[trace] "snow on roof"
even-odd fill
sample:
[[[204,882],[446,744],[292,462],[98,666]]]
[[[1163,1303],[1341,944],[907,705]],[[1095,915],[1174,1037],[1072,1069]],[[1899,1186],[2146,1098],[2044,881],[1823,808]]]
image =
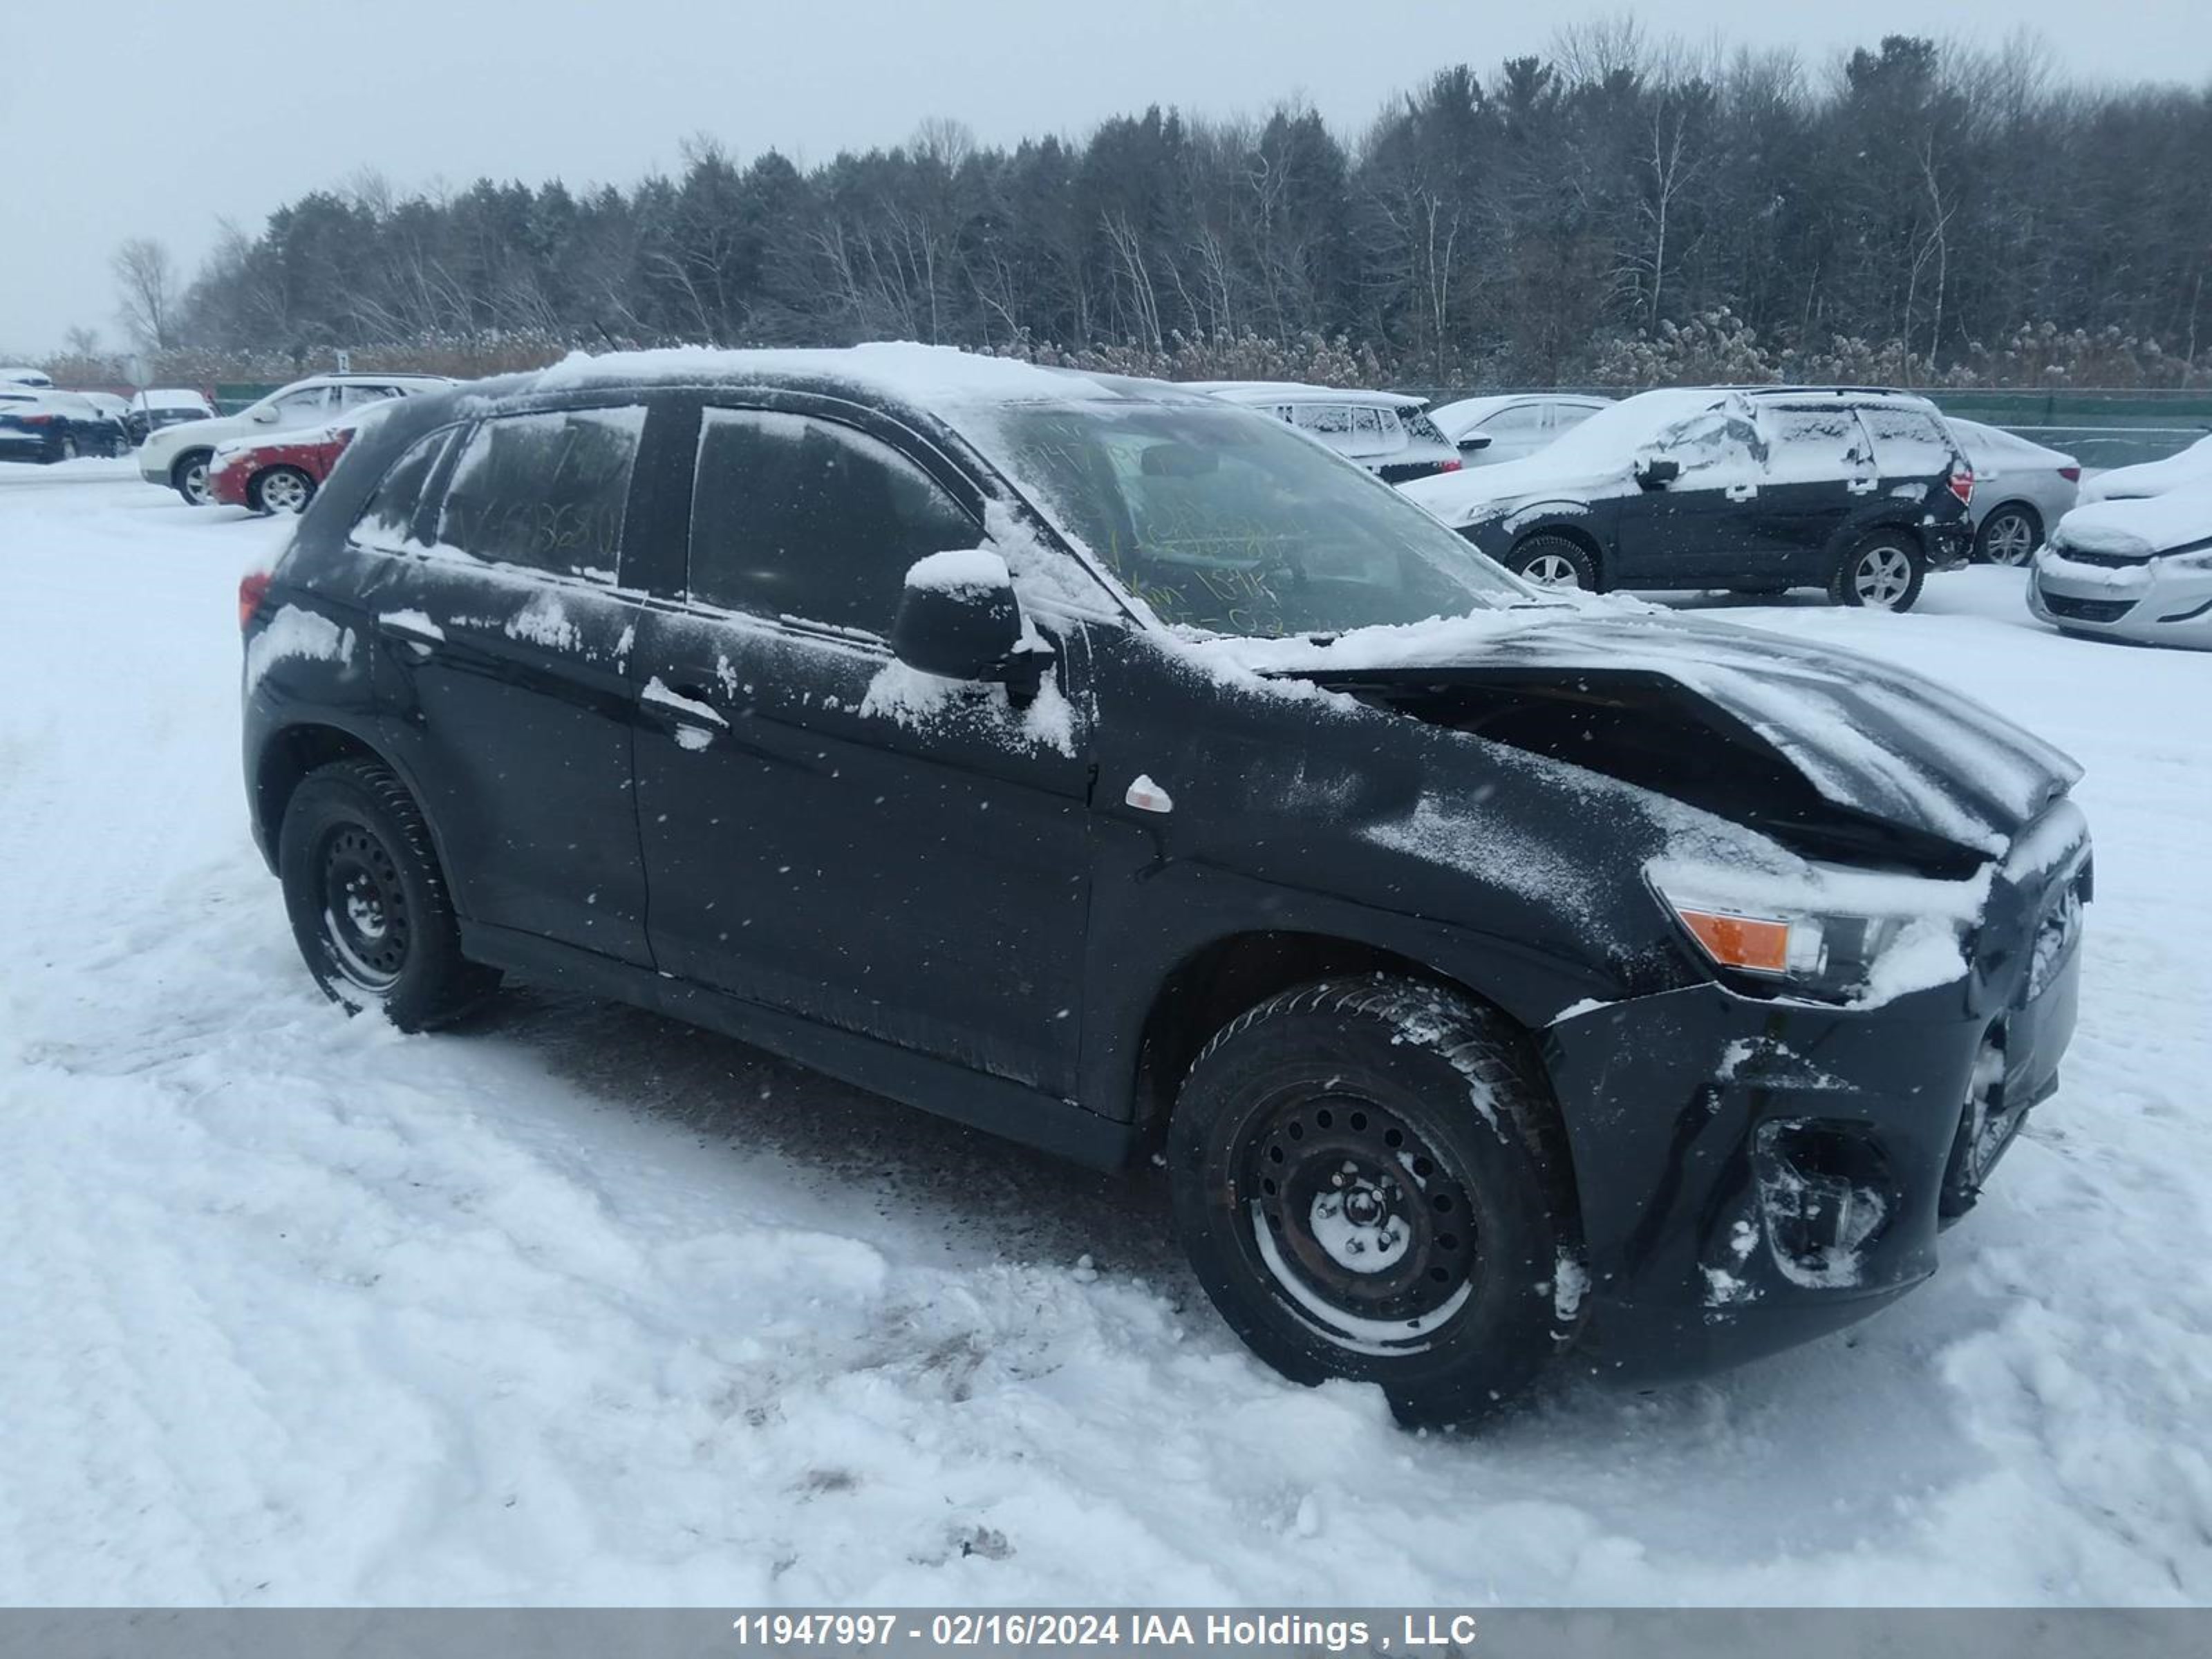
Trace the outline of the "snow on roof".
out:
[[[1340,388],[1285,381],[1196,380],[1176,383],[1184,390],[1200,392],[1237,403],[1270,404],[1287,399],[1418,409],[1425,406],[1427,399],[1385,391]]]
[[[2078,506],[2062,518],[2051,538],[2051,546],[2061,551],[2073,550],[2121,555],[2147,556],[2212,541],[2212,467],[2194,481],[2155,495],[2103,500]]]
[[[143,408],[178,408],[211,409],[207,398],[197,390],[183,388],[151,388],[137,392],[132,400],[133,405]]]
[[[685,347],[604,354],[575,353],[538,375],[536,386],[545,390],[648,381],[714,380],[787,376],[848,381],[923,406],[939,403],[1042,401],[1125,397],[1126,387],[1145,384],[910,342],[876,342],[841,349],[735,349]]]

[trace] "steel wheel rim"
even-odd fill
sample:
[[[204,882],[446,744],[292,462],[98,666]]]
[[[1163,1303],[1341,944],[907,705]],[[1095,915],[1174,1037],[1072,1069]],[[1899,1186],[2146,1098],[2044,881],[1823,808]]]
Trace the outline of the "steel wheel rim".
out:
[[[1572,561],[1560,555],[1546,553],[1531,559],[1522,567],[1522,574],[1525,579],[1540,586],[1578,588],[1580,585],[1579,574]]]
[[[264,507],[273,513],[296,514],[303,510],[307,497],[305,480],[295,472],[282,471],[271,474],[261,482],[260,493]]]
[[[1858,560],[1854,576],[1854,588],[1862,604],[1873,608],[1892,608],[1910,586],[1911,560],[1899,550],[1887,545],[1869,550]]]
[[[2026,516],[2019,514],[2008,514],[2000,519],[1984,542],[1985,554],[1993,564],[2009,567],[2021,563],[2031,553],[2032,531]]]
[[[322,931],[335,971],[363,991],[380,994],[391,990],[404,970],[411,943],[411,925],[397,864],[381,840],[361,824],[344,824],[333,830],[325,840],[319,860],[322,893]]]
[[[1235,1188],[1252,1266],[1278,1290],[1300,1316],[1338,1345],[1375,1354],[1419,1350],[1467,1304],[1480,1269],[1475,1207],[1468,1190],[1420,1133],[1396,1113],[1370,1100],[1328,1090],[1281,1096],[1253,1115],[1235,1164]]]

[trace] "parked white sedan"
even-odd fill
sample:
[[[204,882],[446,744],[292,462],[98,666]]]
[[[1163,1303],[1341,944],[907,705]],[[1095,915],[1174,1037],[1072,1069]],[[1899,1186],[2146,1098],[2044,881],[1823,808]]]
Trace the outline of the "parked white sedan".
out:
[[[2081,505],[2059,522],[2048,544],[2034,556],[2027,599],[2033,615],[2067,632],[2102,635],[2149,644],[2212,650],[2212,475],[2157,495],[2112,500]]]
[[[1431,410],[1429,417],[1441,433],[1457,447],[1466,466],[1489,465],[1532,454],[1607,406],[1608,399],[1591,396],[1559,393],[1523,393],[1478,397],[1458,400]]]
[[[2082,503],[2148,498],[2212,479],[2212,435],[2209,435],[2175,454],[2158,460],[2112,469],[2094,477],[2083,485],[2080,496]]]

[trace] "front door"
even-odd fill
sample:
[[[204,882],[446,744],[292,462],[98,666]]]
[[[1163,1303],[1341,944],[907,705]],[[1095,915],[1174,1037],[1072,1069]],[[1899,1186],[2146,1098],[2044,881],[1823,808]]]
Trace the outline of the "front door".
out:
[[[1678,470],[1670,482],[1636,489],[1620,500],[1611,580],[1613,586],[1665,588],[1731,586],[1765,563],[1759,499],[1765,481],[1763,441],[1746,411],[1726,406],[1707,410],[1665,428],[1637,458],[1639,471],[1651,461],[1672,464]]]
[[[930,553],[981,544],[980,501],[954,471],[912,434],[860,412],[790,395],[773,408],[710,405],[701,411],[684,591],[649,616],[640,635],[639,809],[650,893],[649,937],[659,969],[808,1018],[1062,1094],[1073,1094],[1089,873],[1087,730],[1071,694],[1080,631],[1062,638],[1060,660],[1036,702],[1018,709],[1003,689],[934,680],[898,665],[885,645],[908,566]]]

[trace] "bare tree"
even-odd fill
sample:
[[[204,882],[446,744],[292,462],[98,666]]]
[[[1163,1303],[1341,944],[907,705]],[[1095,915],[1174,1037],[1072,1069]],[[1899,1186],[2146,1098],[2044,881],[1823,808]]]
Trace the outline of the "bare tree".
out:
[[[122,244],[112,257],[112,268],[118,285],[118,318],[127,332],[141,348],[151,351],[166,350],[177,343],[174,331],[178,298],[177,280],[168,252],[162,243],[149,238],[134,238]]]

